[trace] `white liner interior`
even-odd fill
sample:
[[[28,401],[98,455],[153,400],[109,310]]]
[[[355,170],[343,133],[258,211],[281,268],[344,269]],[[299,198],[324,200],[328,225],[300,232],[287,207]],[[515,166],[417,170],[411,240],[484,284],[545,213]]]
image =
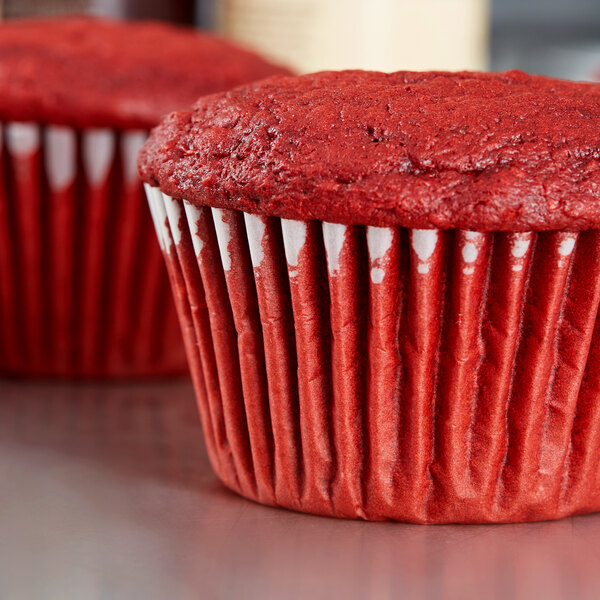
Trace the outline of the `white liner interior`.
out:
[[[182,226],[189,226],[196,254],[199,256],[204,243],[197,230],[196,224],[199,218],[199,209],[184,201],[182,212],[179,202],[164,194],[159,189],[145,184],[146,190],[159,241],[163,250],[169,252],[173,243],[177,244],[180,239]],[[387,255],[393,244],[395,233],[394,228],[376,227],[367,227],[367,243],[371,269],[370,274],[373,284],[381,283],[385,276]],[[410,246],[417,273],[426,276],[430,271],[430,264],[438,248],[439,230],[411,229],[409,233]],[[307,224],[298,220],[280,219],[290,278],[295,276],[300,256],[306,240]],[[322,226],[329,273],[332,277],[339,273],[341,256],[344,247],[348,226],[323,222]],[[486,234],[472,231],[459,231],[460,256],[463,266],[463,274],[468,276],[475,272],[475,266],[480,257]],[[248,241],[253,267],[259,267],[264,257],[262,243],[266,228],[262,217],[244,213]],[[224,271],[231,269],[229,246],[231,234],[222,209],[211,208]],[[528,259],[533,247],[531,241],[534,234],[530,232],[517,232],[512,235],[511,270],[519,272]],[[574,249],[577,237],[576,233],[563,233],[557,251],[558,266],[564,266]],[[182,223],[184,212],[188,224]]]
[[[11,155],[23,157],[41,150],[42,141],[45,145],[45,167],[49,185],[53,191],[61,191],[73,183],[77,174],[77,130],[63,126],[42,126],[36,123],[9,122],[5,124],[7,149]],[[115,157],[117,135],[115,131],[105,128],[90,128],[82,131],[82,151],[84,167],[89,182],[93,185],[101,185],[105,180]],[[139,180],[137,172],[137,155],[148,134],[141,130],[132,130],[122,133],[120,137],[123,175],[126,181],[134,183]]]

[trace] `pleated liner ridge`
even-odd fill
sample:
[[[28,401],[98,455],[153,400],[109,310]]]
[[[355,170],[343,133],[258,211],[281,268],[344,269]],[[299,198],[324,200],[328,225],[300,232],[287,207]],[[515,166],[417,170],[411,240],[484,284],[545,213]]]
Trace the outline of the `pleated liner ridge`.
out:
[[[120,132],[104,129],[78,131],[64,127],[44,126],[33,123],[6,123],[0,130],[0,374],[53,377],[153,376],[186,373],[186,359],[168,279],[136,171],[137,151],[147,135],[140,131]]]
[[[325,515],[431,523],[454,522],[501,522],[550,519],[600,509],[600,326],[597,317],[600,294],[600,232],[487,233],[350,226],[259,217],[235,211],[196,207],[147,187],[150,204],[176,295],[210,459],[218,475],[230,489],[259,502]]]

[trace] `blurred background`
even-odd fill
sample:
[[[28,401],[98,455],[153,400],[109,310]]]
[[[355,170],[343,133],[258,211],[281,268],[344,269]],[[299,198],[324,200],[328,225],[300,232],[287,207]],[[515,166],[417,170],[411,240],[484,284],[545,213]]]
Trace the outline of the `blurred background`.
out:
[[[190,24],[224,33],[304,72],[323,69],[358,68],[387,70],[410,69],[500,69],[519,68],[530,72],[578,80],[600,79],[600,2],[596,0],[198,0],[145,1],[133,0],[0,0],[2,18],[73,13],[85,13],[123,18],[152,18]]]

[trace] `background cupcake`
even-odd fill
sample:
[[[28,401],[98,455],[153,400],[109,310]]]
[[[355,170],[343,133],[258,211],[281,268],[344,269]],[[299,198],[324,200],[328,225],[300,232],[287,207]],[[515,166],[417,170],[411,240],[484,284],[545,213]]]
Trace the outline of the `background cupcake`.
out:
[[[211,462],[227,486],[256,501],[327,515],[420,522],[500,522],[551,519],[599,509],[600,353],[597,312],[600,299],[600,147],[598,141],[600,87],[514,73],[486,74],[340,72],[274,79],[200,100],[191,111],[171,114],[153,133],[141,152],[139,164],[175,288]]]
[[[66,19],[13,21],[0,25],[0,119],[1,123],[0,166],[0,374],[88,377],[184,374],[186,363],[164,266],[154,237],[134,162],[148,131],[168,111],[191,104],[198,97],[283,70],[217,37],[155,23],[127,23],[70,17]]]

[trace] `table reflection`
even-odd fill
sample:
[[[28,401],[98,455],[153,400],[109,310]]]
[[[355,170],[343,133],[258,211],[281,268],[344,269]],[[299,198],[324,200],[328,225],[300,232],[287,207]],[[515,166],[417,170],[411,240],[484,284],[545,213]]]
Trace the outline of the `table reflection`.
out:
[[[593,515],[549,523],[494,526],[420,526],[389,523],[367,523],[321,518],[256,505],[232,494],[219,484],[207,463],[191,385],[186,381],[146,384],[52,384],[0,381],[0,597],[50,598],[334,598],[478,598],[600,598],[600,516]]]

